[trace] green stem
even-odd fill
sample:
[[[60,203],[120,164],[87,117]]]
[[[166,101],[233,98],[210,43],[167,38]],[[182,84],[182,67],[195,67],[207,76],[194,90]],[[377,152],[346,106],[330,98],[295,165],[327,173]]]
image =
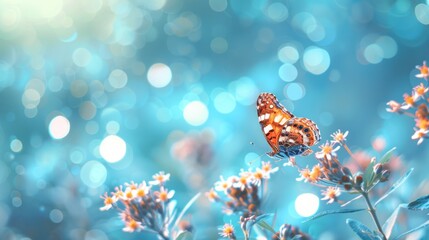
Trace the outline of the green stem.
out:
[[[377,227],[378,231],[382,234],[383,238],[383,240],[387,240],[387,239],[383,231],[380,223],[376,214],[376,210],[375,209],[371,203],[367,192],[361,192],[361,193],[364,198],[369,209],[369,211],[373,220]]]

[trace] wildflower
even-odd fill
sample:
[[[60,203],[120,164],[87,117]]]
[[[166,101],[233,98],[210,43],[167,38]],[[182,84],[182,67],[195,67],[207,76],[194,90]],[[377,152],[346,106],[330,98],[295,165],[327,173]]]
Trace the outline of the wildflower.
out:
[[[429,130],[422,129],[418,129],[418,131],[417,129],[413,135],[412,135],[411,139],[416,140],[418,139],[417,145],[421,144],[425,138],[429,138],[428,137]]]
[[[215,202],[219,200],[220,199],[218,194],[212,189],[214,188],[211,188],[210,191],[205,193],[206,197],[212,202]]]
[[[416,126],[420,129],[425,130],[429,130],[429,119],[426,118],[420,119],[417,118],[416,121]]]
[[[156,202],[165,202],[172,198],[174,196],[175,192],[174,190],[169,191],[163,187],[161,187],[160,191],[153,192],[156,197]]]
[[[414,97],[407,94],[405,94],[403,95],[404,101],[404,105],[401,106],[401,109],[406,110],[415,106],[415,99]]]
[[[264,162],[263,160],[262,165],[262,171],[263,171],[265,175],[268,175],[265,177],[263,177],[268,179],[270,178],[270,174],[273,173],[277,172],[279,169],[278,167],[272,168],[272,166],[270,162]]]
[[[220,181],[215,182],[215,190],[218,191],[222,191],[226,192],[228,188],[232,185],[231,181],[227,180],[225,180],[223,176],[220,176]]]
[[[154,181],[150,181],[149,184],[154,185],[162,185],[167,181],[169,180],[170,176],[170,174],[166,174],[162,171],[154,175],[153,176]]]
[[[313,167],[311,173],[310,171],[309,181],[313,183],[318,181],[322,175],[323,173],[321,166],[318,164],[314,166]]]
[[[342,133],[339,129],[338,131],[333,133],[332,135],[331,133],[331,136],[334,140],[330,142],[335,143],[343,144],[346,140],[346,138],[349,132],[347,131],[344,133]]]
[[[132,200],[136,197],[135,192],[134,190],[128,187],[127,187],[124,193],[121,198],[123,200],[127,201]]]
[[[248,172],[241,170],[240,174],[240,178],[239,176],[238,181],[234,182],[233,185],[234,187],[239,188],[243,191],[249,183],[250,182],[252,181],[251,176],[252,178],[252,174],[249,172]]]
[[[219,227],[220,232],[219,235],[226,238],[232,239],[236,239],[235,235],[235,231],[233,226],[231,225],[233,224],[224,224],[220,229]]]
[[[334,149],[335,143],[329,143],[328,140],[325,144],[320,146],[321,151],[315,154],[316,158],[326,158],[329,160],[333,159],[332,158],[332,156],[336,156],[336,154],[335,152],[339,150],[340,146],[338,146],[335,148]]]
[[[134,181],[129,182],[131,183],[125,183],[125,186],[130,189],[132,190],[136,190],[137,188],[138,187],[136,183],[134,183]]]
[[[386,106],[387,104],[389,107],[390,108],[386,108],[386,111],[394,113],[395,112],[401,112],[401,106],[403,106],[399,103],[395,101],[391,100],[392,101],[387,102]]]
[[[139,230],[143,229],[142,223],[134,220],[135,219],[130,218],[125,222],[126,226],[127,227],[123,228],[123,231],[128,232],[141,231]]]
[[[415,118],[418,120],[423,120],[423,119],[427,120],[428,115],[429,117],[429,112],[427,106],[423,103],[419,105],[415,113]]]
[[[333,203],[335,201],[337,201],[337,198],[341,193],[340,189],[337,187],[330,187],[332,186],[328,187],[326,191],[324,190],[322,190],[322,193],[324,196],[325,197],[320,200],[328,200],[329,198],[328,204]]]
[[[105,193],[104,196],[100,197],[104,199],[104,206],[100,208],[101,211],[105,211],[110,209],[113,205],[114,204],[117,202],[118,198],[114,195],[111,197],[107,195],[109,194]]]
[[[136,196],[141,198],[146,196],[148,193],[151,187],[149,184],[148,186],[144,180],[141,184],[140,183],[137,189],[135,189],[135,194]]]
[[[426,65],[426,61],[423,61],[423,65],[421,66],[416,66],[416,67],[420,72],[420,73],[416,75],[414,75],[418,78],[424,78],[426,81],[429,75],[429,69]]]
[[[251,179],[252,179],[254,184],[258,186],[260,186],[262,181],[262,179],[266,178],[264,173],[262,169],[258,168],[254,171],[256,172],[252,172],[252,176]],[[269,179],[269,174],[267,175],[268,177]]]
[[[414,90],[413,93],[414,93],[413,96],[415,100],[416,101],[421,98],[424,98],[426,93],[429,91],[429,88],[425,87],[422,82],[421,84],[420,82],[420,84],[412,89]]]
[[[122,185],[118,187],[115,187],[115,192],[112,194],[117,198],[122,199],[124,195],[124,192],[122,190]]]
[[[309,168],[304,168],[306,169],[299,170],[300,174],[300,177],[295,180],[300,181],[304,180],[304,182],[311,182],[310,180],[311,172]]]

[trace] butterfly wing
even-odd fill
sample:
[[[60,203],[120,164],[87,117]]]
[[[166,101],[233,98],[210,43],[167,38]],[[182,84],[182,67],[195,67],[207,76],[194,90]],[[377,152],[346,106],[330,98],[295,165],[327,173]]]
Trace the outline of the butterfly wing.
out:
[[[279,140],[281,136],[282,131],[287,123],[290,119],[294,118],[294,115],[288,111],[279,103],[277,99],[273,94],[269,93],[263,93],[258,96],[257,102],[257,109],[258,119],[265,137],[268,143],[272,149],[272,153],[269,155],[274,155],[280,151],[279,146]]]
[[[320,132],[317,126],[314,122],[309,119],[305,118],[293,118],[287,121],[281,132],[278,144],[281,146],[280,150],[285,152],[282,154],[289,156],[301,155],[305,156],[311,154],[312,150],[307,146],[312,146],[317,143],[320,139]]]

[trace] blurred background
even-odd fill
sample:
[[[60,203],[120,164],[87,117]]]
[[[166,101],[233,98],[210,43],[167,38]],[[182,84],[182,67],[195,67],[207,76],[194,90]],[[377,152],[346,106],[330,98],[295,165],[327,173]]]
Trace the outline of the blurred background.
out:
[[[323,144],[336,129],[349,130],[348,145],[365,160],[397,146],[397,170],[391,177],[396,179],[410,167],[415,167],[414,175],[393,195],[377,208],[383,222],[399,203],[411,201],[428,192],[428,142],[418,146],[412,139],[414,120],[386,112],[386,102],[390,100],[403,101],[401,96],[422,81],[413,76],[419,72],[415,67],[429,58],[429,7],[425,1],[394,0],[382,1],[322,0],[317,1],[221,0],[42,0],[36,1],[14,0],[0,0],[0,239],[83,239],[150,239],[149,235],[122,232],[123,225],[115,211],[100,212],[103,201],[99,196],[124,182],[150,180],[152,175],[162,170],[172,174],[167,186],[174,191],[180,209],[197,193],[207,191],[222,175],[227,177],[268,160],[280,168],[284,162],[269,159],[264,153],[271,151],[260,129],[256,114],[255,101],[260,92],[273,92],[294,115],[310,118],[319,125]],[[347,216],[359,219],[374,227],[368,213],[327,217],[303,224],[305,217],[301,210],[312,206],[316,211],[337,208],[337,205],[303,197],[296,201],[301,194],[310,193],[320,197],[320,188],[295,180],[298,176],[296,169],[283,167],[274,176],[269,188],[273,193],[265,207],[266,212],[277,212],[277,224],[288,223],[296,225],[316,239],[349,239],[355,236],[345,223]],[[217,226],[239,219],[221,214],[221,207],[201,197],[193,206],[185,218],[193,223],[197,239],[217,239]],[[418,225],[426,219],[427,215],[403,211],[396,234]],[[296,157],[301,166],[316,164],[316,160],[311,157]],[[347,163],[348,155],[340,149],[339,155]],[[425,232],[419,232],[414,239],[424,236]],[[358,200],[353,206],[363,206]]]

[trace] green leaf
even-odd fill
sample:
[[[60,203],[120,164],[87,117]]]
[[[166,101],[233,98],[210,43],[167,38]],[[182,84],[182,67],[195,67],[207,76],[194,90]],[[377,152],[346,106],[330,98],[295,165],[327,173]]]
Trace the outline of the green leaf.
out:
[[[267,230],[272,233],[275,234],[276,231],[266,222],[263,220],[259,220],[257,223],[257,225],[266,230]]]
[[[422,197],[421,197],[416,200],[412,202],[407,205],[407,208],[411,210],[420,210],[420,211],[424,210],[428,210],[429,208],[429,195],[427,195]]]
[[[408,234],[412,233],[418,230],[429,226],[429,220],[425,222],[417,227],[410,230],[399,235],[394,238],[394,240],[400,239],[404,236]]]
[[[406,207],[406,204],[400,204],[386,221],[383,225],[383,230],[387,238],[389,238],[393,229],[395,223],[400,209]]]
[[[175,239],[176,240],[192,240],[193,238],[193,237],[192,233],[191,233],[187,231],[183,231],[182,233],[181,231]]]
[[[390,160],[394,150],[396,150],[396,147],[393,147],[392,149],[385,153],[382,157],[379,162],[382,164],[388,163]]]
[[[375,160],[373,161],[371,161],[368,165],[363,176],[363,189],[364,191],[368,191],[371,187],[373,182],[375,173],[374,174],[373,167],[375,166],[376,162]]]
[[[364,208],[361,209],[343,209],[329,210],[321,212],[304,221],[304,223],[321,217],[324,216],[332,214],[350,213],[362,211],[368,210]]]
[[[393,192],[401,185],[405,182],[412,172],[413,170],[413,168],[411,168],[411,169],[407,171],[405,175],[404,175],[399,179],[395,182],[389,190],[389,191],[384,194],[374,205],[375,206],[377,205],[388,196]]]
[[[381,240],[382,238],[378,233],[371,230],[365,225],[356,220],[351,219],[347,219],[346,222],[357,235],[363,240]]]

